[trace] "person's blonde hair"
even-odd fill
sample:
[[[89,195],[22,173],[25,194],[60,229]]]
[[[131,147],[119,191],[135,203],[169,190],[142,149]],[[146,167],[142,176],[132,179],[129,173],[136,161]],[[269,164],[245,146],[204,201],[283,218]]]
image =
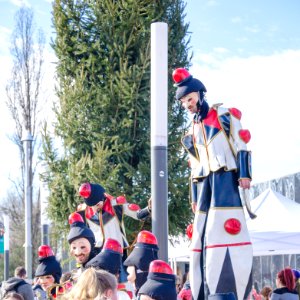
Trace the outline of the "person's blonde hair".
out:
[[[62,300],[93,300],[97,297],[100,297],[100,299],[106,299],[102,297],[106,291],[111,290],[113,291],[117,289],[117,280],[115,276],[103,270],[97,270],[93,268],[89,268],[82,273],[79,278],[77,282],[70,292],[63,296]]]

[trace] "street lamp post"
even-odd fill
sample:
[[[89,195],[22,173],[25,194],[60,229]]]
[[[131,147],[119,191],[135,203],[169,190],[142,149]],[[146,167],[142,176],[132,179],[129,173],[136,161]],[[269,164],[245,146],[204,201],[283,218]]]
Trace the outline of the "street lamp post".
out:
[[[25,160],[25,245],[24,243],[25,251],[25,266],[27,273],[28,278],[31,279],[32,277],[32,144],[33,138],[29,130],[25,130],[22,140],[24,148]]]
[[[151,23],[151,186],[152,208],[152,229],[157,238],[160,249],[159,254],[159,258],[167,262],[168,260],[168,181],[167,158],[167,147],[168,141],[167,134],[168,116],[167,118],[168,104],[168,24],[161,22]]]

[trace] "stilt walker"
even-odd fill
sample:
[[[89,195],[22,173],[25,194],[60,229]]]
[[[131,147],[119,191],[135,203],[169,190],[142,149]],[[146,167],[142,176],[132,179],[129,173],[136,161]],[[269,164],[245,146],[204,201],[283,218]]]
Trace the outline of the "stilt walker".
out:
[[[177,87],[176,98],[194,116],[190,132],[182,138],[183,145],[189,154],[191,170],[191,194],[192,208],[195,215],[193,226],[193,234],[191,248],[190,273],[190,280],[193,299],[206,299],[215,300],[234,299],[241,300],[246,299],[251,289],[251,276],[253,256],[252,248],[239,192],[239,186],[243,189],[249,189],[251,180],[251,154],[246,145],[250,139],[250,131],[241,128],[241,112],[235,108],[225,108],[220,104],[216,104],[209,107],[205,97],[206,89],[202,82],[192,77],[187,70],[180,68],[174,71],[173,78]]]

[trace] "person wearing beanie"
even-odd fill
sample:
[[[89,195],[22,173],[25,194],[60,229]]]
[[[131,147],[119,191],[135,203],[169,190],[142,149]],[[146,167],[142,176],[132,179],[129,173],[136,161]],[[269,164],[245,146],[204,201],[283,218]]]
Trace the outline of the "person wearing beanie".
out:
[[[290,267],[287,267],[277,273],[276,280],[276,289],[274,289],[271,295],[271,300],[298,300],[299,298],[298,294],[295,288],[296,287],[295,278],[293,271]]]
[[[296,269],[294,269],[292,270],[295,278],[295,283],[296,287],[295,288],[298,294],[299,298],[299,300],[300,300],[300,271]]]
[[[86,264],[86,268],[92,267],[92,268],[104,270],[112,274],[118,278],[120,273],[122,262],[123,249],[118,241],[110,238],[108,238],[105,242],[101,251],[101,252],[92,259]],[[118,284],[118,299],[130,299],[126,291],[124,290],[123,285]]]
[[[37,278],[37,282],[46,293],[48,297],[56,298],[57,294],[57,290],[54,288],[52,289],[51,287],[60,282],[60,278],[62,274],[62,269],[60,264],[57,260],[50,246],[46,245],[41,245],[38,250],[39,264],[35,272],[35,277]],[[36,299],[42,299],[40,294],[36,294]]]
[[[159,251],[157,239],[155,235],[149,231],[143,230],[138,234],[136,243],[133,250],[124,262],[124,265],[127,266],[127,271],[129,274],[127,278],[129,282],[133,284],[135,291],[136,296],[140,288],[146,281],[148,276],[149,266],[151,262],[158,259],[158,249]]]
[[[191,203],[192,209],[195,214],[193,225],[193,233],[191,246],[190,267],[190,282],[193,299],[206,299],[215,295],[219,299],[225,298],[233,293],[237,300],[246,299],[251,290],[251,275],[253,256],[252,247],[247,227],[239,191],[239,187],[246,192],[250,187],[251,179],[251,152],[246,148],[251,136],[249,130],[243,129],[240,122],[242,114],[237,108],[226,108],[219,104],[209,105],[206,99],[206,88],[202,82],[194,77],[184,68],[178,68],[173,73],[173,79],[177,88],[176,93],[176,98],[181,104],[193,117],[190,130],[182,139],[182,143],[189,156],[189,165],[191,169],[191,193]],[[246,206],[251,217],[256,217],[251,211],[249,205]],[[244,198],[248,205],[247,197]]]
[[[79,213],[73,212],[68,219],[70,226],[70,230],[67,239],[70,246],[70,254],[76,261],[78,269],[72,271],[72,277],[71,275],[72,280],[76,282],[76,281],[85,268],[86,263],[90,260],[95,257],[98,252],[95,248],[95,238],[94,234],[92,230],[86,226],[82,217]]]
[[[147,300],[151,299],[156,300],[177,300],[176,285],[176,277],[173,272],[170,266],[165,262],[161,260],[155,260],[150,263],[149,269],[149,273],[147,279],[147,281],[143,284],[139,290],[138,295],[140,300]]]
[[[110,238],[118,241],[124,250],[122,260],[124,261],[128,255],[126,250],[129,246],[126,236],[126,232],[124,222],[124,215],[128,216],[137,220],[142,220],[150,216],[151,210],[151,201],[148,202],[148,206],[142,209],[136,204],[128,203],[125,197],[123,196],[114,197],[106,193],[104,188],[99,184],[86,182],[79,187],[79,193],[84,201],[84,205],[81,205],[78,211],[81,215],[89,228],[93,231],[96,239],[96,248],[101,249],[106,239]],[[120,282],[126,281],[127,274],[123,264],[121,267]]]

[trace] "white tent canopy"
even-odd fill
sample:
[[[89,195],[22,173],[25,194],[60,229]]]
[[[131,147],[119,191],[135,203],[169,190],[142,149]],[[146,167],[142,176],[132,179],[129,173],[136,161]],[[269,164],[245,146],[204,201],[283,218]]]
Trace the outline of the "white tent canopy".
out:
[[[300,254],[300,204],[297,203],[270,189],[268,189],[251,201],[251,207],[253,212],[257,215],[257,219],[250,219],[246,210],[245,209],[245,214],[250,235],[253,246],[253,256],[287,254]],[[172,246],[169,242],[169,258],[178,261],[188,261],[189,253],[188,249],[190,242],[189,240],[178,236],[177,240]]]
[[[257,214],[257,218],[253,220],[249,219],[246,211],[247,225],[249,230],[255,256],[264,255],[291,254],[300,254],[300,204],[297,203],[270,189],[268,189],[251,201],[251,205],[252,211]]]

